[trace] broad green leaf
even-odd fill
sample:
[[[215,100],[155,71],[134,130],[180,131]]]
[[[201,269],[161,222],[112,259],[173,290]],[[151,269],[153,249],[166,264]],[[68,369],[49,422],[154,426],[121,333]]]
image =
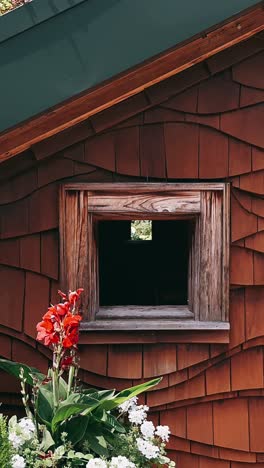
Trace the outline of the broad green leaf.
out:
[[[40,450],[44,452],[47,452],[55,443],[50,433],[46,427],[44,425],[42,441],[40,446]]]
[[[22,367],[24,371],[24,377],[27,383],[32,386],[34,383],[33,378],[37,379],[40,383],[44,380],[46,376],[40,372],[40,371],[33,367],[28,366],[24,364],[15,362],[8,360],[2,359],[1,357],[0,362],[0,369],[1,369],[14,376],[18,378],[19,378],[20,370]]]
[[[92,418],[94,417],[97,422],[107,427],[112,431],[116,431],[120,433],[125,433],[126,431],[124,427],[112,414],[107,412],[102,408],[100,406],[94,410],[91,415],[91,419]]]
[[[98,406],[92,413],[92,417],[93,417],[99,422],[105,422],[107,419],[107,412],[100,406]]]
[[[115,390],[104,390],[100,391],[96,390],[95,391],[87,393],[84,391],[83,390],[81,394],[89,395],[92,398],[94,398],[99,401],[111,399],[115,394]]]
[[[61,402],[60,407],[64,405],[68,405],[74,403],[81,403],[88,404],[98,402],[98,401],[95,397],[94,399],[94,394],[90,395],[86,395],[82,393],[71,393],[67,398]]]
[[[98,400],[104,400],[111,399],[115,394],[115,390],[103,390],[101,391],[97,391],[97,392],[92,394],[92,397],[97,399]]]
[[[88,394],[97,393],[98,391],[98,389],[94,388],[89,388],[87,389],[81,389],[81,393],[88,395]]]
[[[94,408],[98,406],[99,402],[91,397],[79,394],[79,399],[76,403],[72,403],[72,398],[76,397],[78,394],[73,394],[66,400],[60,406],[57,410],[52,420],[52,433],[56,432],[58,426],[62,421],[66,421],[70,417],[81,413],[85,415],[89,414]]]
[[[103,435],[108,444],[109,447],[109,445],[113,447],[116,445],[116,438],[120,436],[116,434],[115,434],[109,430],[108,430],[104,427],[103,426],[102,433]]]
[[[107,447],[107,443],[104,437],[101,434],[100,428],[98,432],[97,432],[95,427],[91,427],[90,429],[88,425],[88,429],[86,432],[85,437],[86,444],[88,442],[89,446],[93,452],[94,452],[98,455],[104,457],[108,457],[109,453]]]
[[[75,459],[77,457],[79,459],[81,458],[85,460],[89,460],[93,458],[93,455],[91,454],[84,454],[81,452],[76,452],[73,450],[69,450],[67,456],[68,459]]]
[[[59,400],[62,402],[66,400],[67,396],[67,384],[63,378],[61,377],[60,376],[59,383]],[[39,385],[39,389],[45,388],[43,389],[48,390],[53,393],[52,375],[51,373],[51,377],[48,378],[51,379],[47,382],[43,383]]]
[[[77,393],[71,393],[69,396],[60,403],[60,406],[67,405],[73,403],[75,403],[80,402],[81,396],[81,394]]]
[[[157,378],[152,380],[127,389],[125,389],[120,392],[116,395],[116,397],[121,398],[127,398],[127,397],[131,398],[138,395],[139,394],[146,391],[155,386],[159,384],[162,379],[163,378]]]
[[[64,445],[61,445],[57,447],[56,448],[54,452],[57,456],[61,458],[65,453],[66,449]]]
[[[126,430],[122,424],[110,413],[106,413],[106,424],[112,428],[116,431],[120,433],[126,433]]]
[[[42,421],[44,423],[49,427],[51,427],[51,423],[53,416],[54,412],[53,397],[53,393],[51,389],[50,389],[48,385],[41,385],[39,388],[36,404],[36,407],[37,413],[39,417]]]
[[[87,427],[89,419],[89,417],[79,415],[77,416],[72,418],[68,420],[61,424],[60,428],[60,432],[65,432],[68,434],[67,439],[71,442],[73,446],[75,445],[82,440],[85,434]]]
[[[65,400],[67,397],[67,384],[63,378],[61,377],[60,376],[59,383],[59,396],[60,400]]]
[[[161,378],[157,378],[150,381],[144,383],[124,390],[119,393],[113,398],[112,399],[103,401],[100,406],[106,410],[111,410],[128,400],[144,392],[157,385],[161,380]]]

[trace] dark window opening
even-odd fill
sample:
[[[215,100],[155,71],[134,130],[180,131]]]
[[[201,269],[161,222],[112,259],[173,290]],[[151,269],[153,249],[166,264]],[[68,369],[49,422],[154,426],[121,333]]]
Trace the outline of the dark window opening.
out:
[[[152,225],[152,240],[141,240],[131,241],[131,221],[99,221],[99,301],[101,306],[140,305],[144,306],[179,305],[187,305],[188,297],[188,271],[189,241],[192,222],[184,220],[178,221],[173,220],[157,221],[153,220]]]

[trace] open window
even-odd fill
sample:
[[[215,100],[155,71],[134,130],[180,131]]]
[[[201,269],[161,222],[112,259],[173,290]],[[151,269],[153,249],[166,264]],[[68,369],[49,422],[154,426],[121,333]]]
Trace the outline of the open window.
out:
[[[219,329],[228,329],[229,285],[229,185],[220,183],[214,184],[93,184],[69,184],[62,187],[60,212],[61,252],[61,268],[62,280],[66,288],[84,287],[85,293],[82,305],[86,330],[124,330]]]
[[[99,282],[99,302],[101,311],[98,316],[104,315],[112,318],[114,309],[120,317],[121,310],[123,316],[132,317],[134,313],[138,318],[150,316],[160,310],[160,318],[167,318],[175,311],[177,306],[188,306],[188,264],[191,222],[186,220],[142,220],[130,221],[102,221],[98,223]]]

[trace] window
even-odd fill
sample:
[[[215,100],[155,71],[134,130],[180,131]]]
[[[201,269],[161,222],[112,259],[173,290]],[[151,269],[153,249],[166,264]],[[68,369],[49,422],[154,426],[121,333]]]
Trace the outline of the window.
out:
[[[127,330],[216,329],[228,329],[229,269],[229,185],[220,183],[212,184],[126,184],[69,184],[62,187],[61,194],[60,223],[61,243],[61,268],[62,280],[66,288],[84,287],[86,292],[82,306],[87,330]]]
[[[128,306],[149,306],[145,311],[146,316],[151,315],[151,307],[164,306],[188,305],[188,266],[190,221],[164,220],[142,221],[142,224],[137,223],[131,237],[131,226],[135,222],[120,220],[122,221],[102,221],[98,223],[99,284],[99,304],[104,307],[104,314],[107,314],[107,308],[111,307],[112,312],[114,306],[124,306],[123,309]],[[164,318],[165,312],[161,307],[160,316]],[[170,307],[170,313],[176,307]],[[129,315],[129,308],[125,313]]]

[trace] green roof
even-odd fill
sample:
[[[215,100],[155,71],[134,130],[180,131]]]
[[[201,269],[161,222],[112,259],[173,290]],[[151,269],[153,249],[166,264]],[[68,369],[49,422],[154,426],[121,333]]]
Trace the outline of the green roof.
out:
[[[205,0],[78,0],[33,0],[32,2],[0,18],[0,131],[7,129],[68,99],[112,77],[221,22],[247,8],[260,3],[253,0],[223,0],[219,1]]]

